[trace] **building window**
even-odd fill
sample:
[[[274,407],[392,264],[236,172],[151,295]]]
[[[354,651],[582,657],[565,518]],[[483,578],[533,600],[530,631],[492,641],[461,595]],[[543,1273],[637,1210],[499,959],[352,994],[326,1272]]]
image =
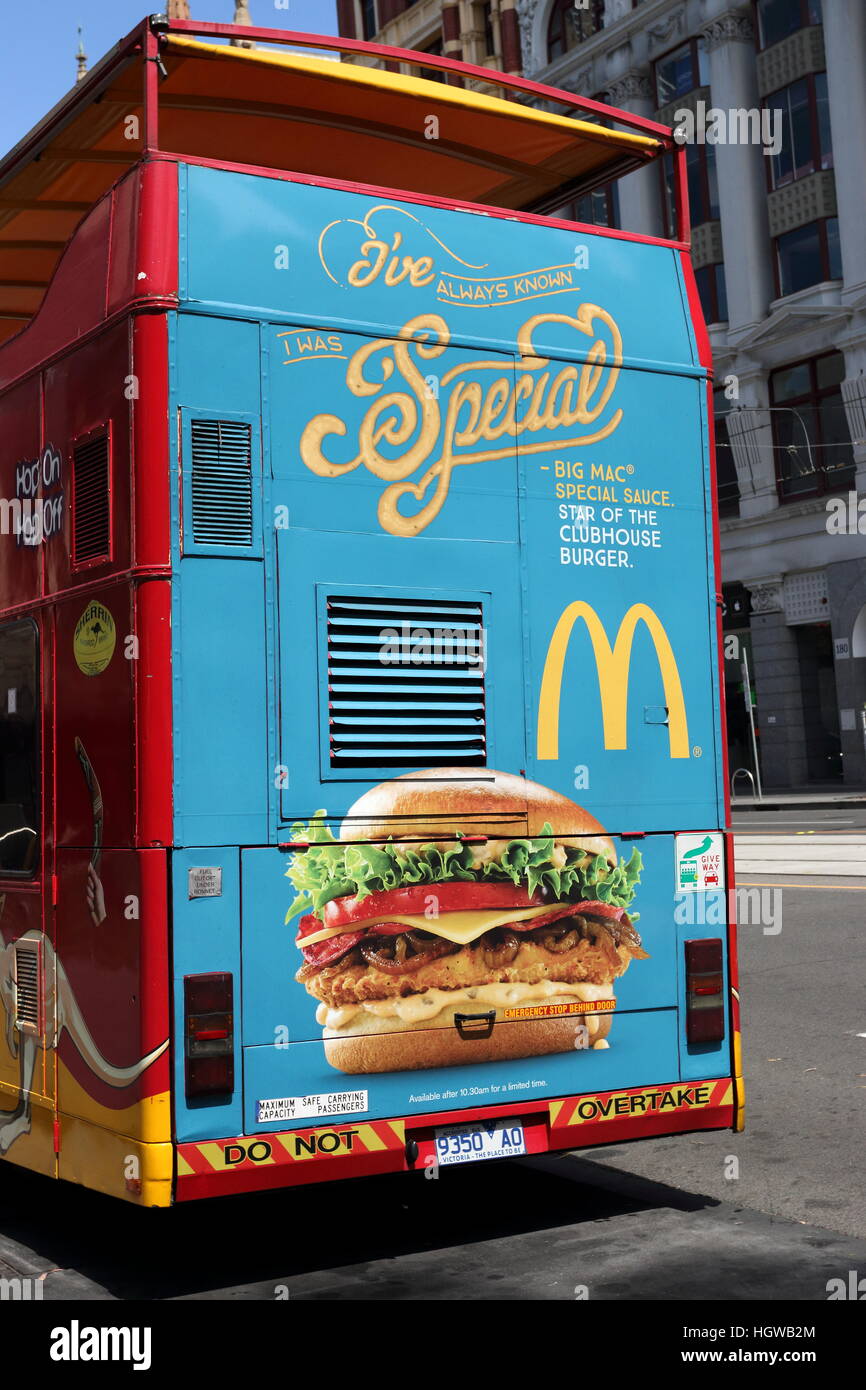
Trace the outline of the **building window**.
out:
[[[615,228],[620,227],[618,192],[617,182],[613,181],[572,200],[550,215],[586,225]],[[581,119],[608,127],[613,126],[611,121],[595,113],[585,113]],[[595,92],[590,99],[601,104],[608,104],[608,92]]]
[[[777,188],[820,170],[831,168],[833,164],[826,71],[805,77],[765,98],[764,106],[781,122],[781,147],[778,154],[770,157],[772,187]]]
[[[727,429],[726,416],[730,407],[723,390],[714,392],[716,466],[716,477],[718,508],[720,517],[738,516],[740,496],[738,478]]]
[[[365,40],[372,40],[377,35],[377,28],[376,7],[375,0],[360,0],[362,33]]]
[[[441,32],[423,46],[418,46],[418,52],[439,56],[443,56],[443,41]],[[431,67],[420,69],[420,75],[427,80],[448,83],[448,73],[440,68]]]
[[[770,47],[802,28],[822,23],[821,0],[757,0],[758,28],[758,39],[761,50]]]
[[[727,322],[728,314],[724,265],[720,263],[703,267],[695,271],[698,290],[705,319],[708,324]]]
[[[700,38],[691,40],[657,61],[654,66],[657,104],[660,108],[698,88],[709,84],[709,67],[704,40]]]
[[[840,351],[831,353],[782,368],[770,374],[771,416],[778,492],[781,500],[847,489],[853,484],[855,469],[852,446],[840,386],[845,374],[844,356]]]
[[[831,218],[810,223],[775,238],[777,290],[779,296],[784,297],[823,282],[842,279],[841,255],[838,218]]]
[[[608,227],[615,227],[619,226],[617,187],[613,182],[580,197],[564,205],[550,215],[574,222],[593,226]]]
[[[0,628],[0,875],[34,876],[38,865],[39,837],[39,710],[38,631],[34,622],[27,620]]]
[[[686,150],[687,182],[692,221],[693,225],[699,225],[703,222],[718,220],[720,216],[715,148],[707,145],[689,145]]]
[[[475,27],[483,33],[483,40],[484,54],[489,57],[496,56],[496,45],[493,21],[492,6],[489,2],[475,6],[476,21]]]
[[[604,0],[590,0],[586,8],[576,9],[573,0],[554,0],[548,24],[547,40],[548,48],[548,61],[553,61],[602,29],[604,14]]]
[[[711,145],[691,143],[685,146],[688,199],[692,226],[698,226],[705,222],[718,220],[720,216],[715,148]],[[660,175],[663,181],[666,234],[672,238],[676,235],[674,156],[668,152],[660,163]]]
[[[657,105],[661,108],[709,82],[708,58],[703,38],[690,40],[655,63],[654,68]],[[709,144],[693,142],[686,145],[686,164],[687,186],[691,223],[695,226],[720,218],[715,147]],[[660,175],[663,181],[666,234],[672,238],[676,235],[674,157],[669,152],[660,163]]]
[[[613,227],[618,226],[618,207],[617,188],[615,183],[610,183],[575,200],[574,207],[574,221],[596,226]]]

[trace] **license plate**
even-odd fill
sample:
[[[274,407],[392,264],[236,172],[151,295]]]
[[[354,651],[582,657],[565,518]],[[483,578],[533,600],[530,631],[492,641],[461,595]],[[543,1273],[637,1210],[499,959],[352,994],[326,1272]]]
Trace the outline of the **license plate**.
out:
[[[523,1125],[503,1120],[486,1124],[482,1122],[448,1126],[434,1130],[437,1162],[444,1166],[517,1155],[526,1153]]]

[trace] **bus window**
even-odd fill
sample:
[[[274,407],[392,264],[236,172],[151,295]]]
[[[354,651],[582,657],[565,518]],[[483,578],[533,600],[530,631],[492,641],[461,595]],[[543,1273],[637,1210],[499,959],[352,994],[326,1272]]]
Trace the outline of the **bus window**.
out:
[[[24,621],[0,629],[0,874],[33,876],[38,862],[39,779],[37,707],[38,677],[38,632],[34,622]]]

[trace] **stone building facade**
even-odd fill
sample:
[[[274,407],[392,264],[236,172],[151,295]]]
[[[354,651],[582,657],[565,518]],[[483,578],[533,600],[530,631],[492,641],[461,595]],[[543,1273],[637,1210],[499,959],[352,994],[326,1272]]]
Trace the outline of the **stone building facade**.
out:
[[[388,46],[442,54],[464,62],[517,75],[521,70],[521,47],[515,0],[414,0],[337,0],[338,29],[341,36],[375,41]]]

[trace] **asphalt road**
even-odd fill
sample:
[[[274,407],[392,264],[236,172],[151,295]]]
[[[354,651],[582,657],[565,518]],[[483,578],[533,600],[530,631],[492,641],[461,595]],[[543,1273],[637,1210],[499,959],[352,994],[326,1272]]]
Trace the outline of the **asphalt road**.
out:
[[[752,927],[741,931],[741,984],[745,1026],[748,1115],[746,1134],[690,1135],[543,1159],[446,1169],[433,1181],[420,1173],[197,1204],[168,1211],[141,1211],[3,1165],[0,1189],[0,1277],[41,1275],[45,1299],[344,1300],[571,1300],[584,1288],[590,1298],[610,1300],[827,1300],[827,1280],[866,1273],[866,1207],[862,1179],[866,1080],[866,1017],[862,986],[866,954],[866,899],[848,884],[782,888],[782,932],[769,936]],[[739,1161],[739,1177],[726,1178],[730,1155]]]
[[[828,1281],[866,1270],[866,1243],[816,1226],[780,1220],[668,1184],[641,1179],[571,1155],[443,1170],[434,1182],[420,1174],[359,1180],[329,1187],[195,1204],[170,1211],[143,1212],[17,1173],[5,1184],[0,1209],[0,1276],[42,1277],[45,1302],[97,1300],[320,1301],[568,1301],[573,1300],[826,1301]]]
[[[741,1135],[720,1132],[606,1150],[597,1162],[762,1212],[866,1238],[866,1185],[861,1174],[866,1132],[866,880],[832,879],[811,886],[786,886],[781,879],[761,879],[779,896],[781,932],[767,936],[760,927],[741,926],[739,941],[742,1016],[746,1081],[746,1132]],[[731,1154],[739,1160],[739,1178],[725,1178],[726,1159]],[[743,878],[743,888],[759,881]]]

